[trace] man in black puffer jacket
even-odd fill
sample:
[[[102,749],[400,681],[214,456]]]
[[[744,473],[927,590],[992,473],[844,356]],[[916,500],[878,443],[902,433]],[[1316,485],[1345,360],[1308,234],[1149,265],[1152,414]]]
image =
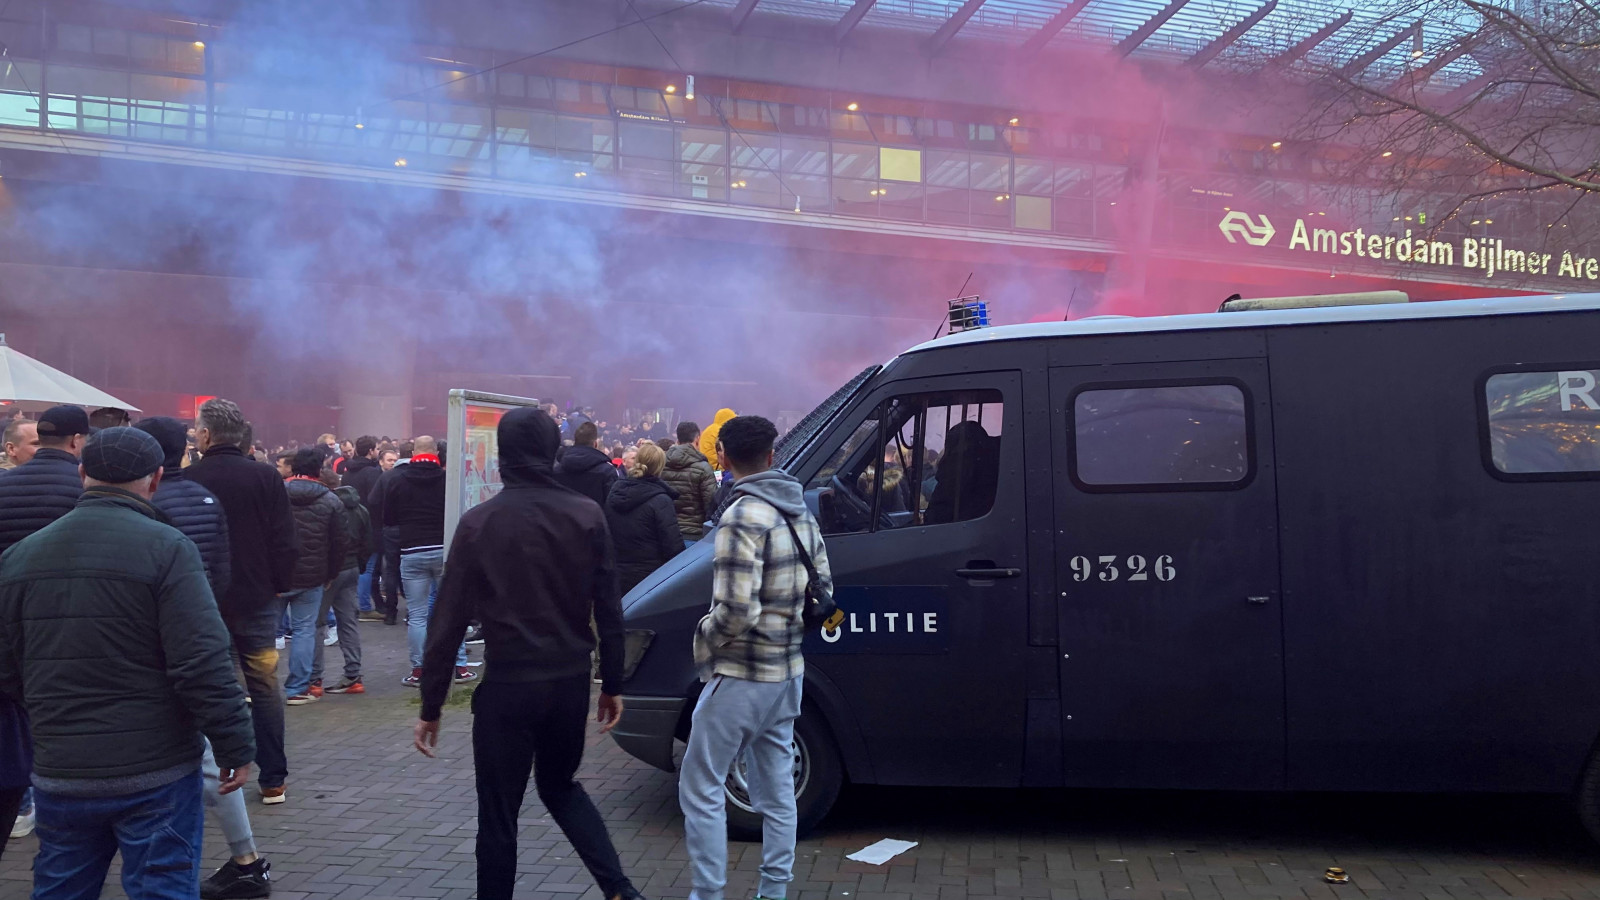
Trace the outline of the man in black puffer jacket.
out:
[[[231,577],[230,565],[231,553],[226,515],[220,502],[209,490],[186,478],[183,462],[187,449],[187,430],[181,422],[171,417],[148,417],[133,426],[157,439],[165,456],[161,479],[151,502],[183,534],[197,546],[214,596],[220,597],[227,591]],[[220,770],[209,742],[202,763],[205,805],[213,812],[230,848],[230,860],[201,885],[201,898],[224,897],[232,898],[265,897],[270,892],[269,863],[258,853],[242,792],[219,795]]]
[[[320,687],[313,692],[311,680],[318,629],[316,624],[324,593],[339,572],[348,549],[345,529],[343,503],[319,480],[326,456],[317,448],[302,448],[293,455],[290,475],[286,482],[300,553],[291,581],[291,590],[284,596],[289,608],[292,631],[288,677],[285,685],[286,705],[295,706],[312,702],[320,697]]]
[[[229,542],[226,516],[220,503],[208,489],[186,478],[182,463],[186,447],[186,430],[182,423],[171,417],[151,417],[140,420],[135,427],[157,439],[165,455],[162,479],[152,502],[164,513],[175,527],[195,544],[201,555],[214,596],[219,597],[226,593],[231,579]]]
[[[150,896],[194,896],[200,880],[203,736],[211,741],[223,773],[221,790],[233,792],[245,783],[255,752],[251,716],[229,658],[229,638],[209,589],[198,552],[149,501],[160,481],[163,453],[155,438],[136,429],[116,426],[97,433],[82,449],[86,489],[73,511],[0,555],[0,692],[25,704],[33,726],[33,772],[40,841],[34,888],[37,896],[95,896],[107,866],[121,844],[124,881]]]
[[[561,454],[555,473],[556,480],[564,486],[591,499],[603,508],[610,489],[618,480],[617,469],[610,458],[595,447],[598,437],[598,428],[591,422],[585,421],[576,429],[574,445]]]
[[[42,415],[37,424],[39,448],[34,457],[24,464],[0,474],[0,552],[70,512],[75,506],[83,490],[78,457],[89,431],[88,416],[81,408],[63,405],[50,408]]]

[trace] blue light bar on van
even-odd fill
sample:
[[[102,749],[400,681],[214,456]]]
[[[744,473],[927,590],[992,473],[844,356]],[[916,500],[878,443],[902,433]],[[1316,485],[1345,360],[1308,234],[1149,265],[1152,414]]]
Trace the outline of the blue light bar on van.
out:
[[[948,326],[951,334],[990,326],[988,304],[976,295],[951,300],[948,303]]]

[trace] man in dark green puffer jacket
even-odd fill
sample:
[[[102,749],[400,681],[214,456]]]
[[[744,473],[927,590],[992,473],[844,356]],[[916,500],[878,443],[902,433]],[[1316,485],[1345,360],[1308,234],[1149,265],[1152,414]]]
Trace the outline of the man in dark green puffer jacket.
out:
[[[41,847],[35,863],[36,895],[97,897],[113,854],[123,854],[123,885],[131,899],[193,897],[198,887],[202,836],[201,779],[202,734],[213,743],[224,793],[244,785],[255,751],[251,718],[228,657],[229,642],[197,549],[150,504],[165,458],[157,441],[143,431],[119,426],[98,432],[84,445],[81,470],[87,488],[73,511],[10,548],[0,559],[0,691],[24,704],[33,724],[35,794]]]

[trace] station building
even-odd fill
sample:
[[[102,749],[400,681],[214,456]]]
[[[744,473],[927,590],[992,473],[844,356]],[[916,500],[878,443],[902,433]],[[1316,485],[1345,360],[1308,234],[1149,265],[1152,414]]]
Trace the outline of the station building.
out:
[[[1402,28],[1316,0],[482,0],[384,4],[260,4],[197,0],[11,0],[0,9],[0,323],[12,345],[157,413],[187,417],[206,396],[234,397],[273,442],[325,431],[397,435],[442,430],[445,391],[458,387],[703,418],[720,406],[794,416],[863,367],[936,333],[947,298],[980,293],[999,322],[1211,311],[1225,298],[1401,288],[1417,299],[1596,289],[1600,243],[1556,225],[1555,199],[1511,196],[1479,204],[1439,226],[1451,199],[1396,195],[1334,174],[1341,147],[1296,141],[1294,62],[1322,54],[1364,71],[1412,73],[1419,62]],[[1466,59],[1426,70],[1428,90],[1453,91],[1478,76]]]

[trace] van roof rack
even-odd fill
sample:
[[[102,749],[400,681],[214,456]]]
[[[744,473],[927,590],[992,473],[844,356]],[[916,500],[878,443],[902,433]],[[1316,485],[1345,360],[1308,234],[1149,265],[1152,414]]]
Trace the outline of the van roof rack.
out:
[[[1388,304],[1410,302],[1409,296],[1403,291],[1388,290],[1382,291],[1245,299],[1236,293],[1225,299],[1216,311],[1229,312]]]

